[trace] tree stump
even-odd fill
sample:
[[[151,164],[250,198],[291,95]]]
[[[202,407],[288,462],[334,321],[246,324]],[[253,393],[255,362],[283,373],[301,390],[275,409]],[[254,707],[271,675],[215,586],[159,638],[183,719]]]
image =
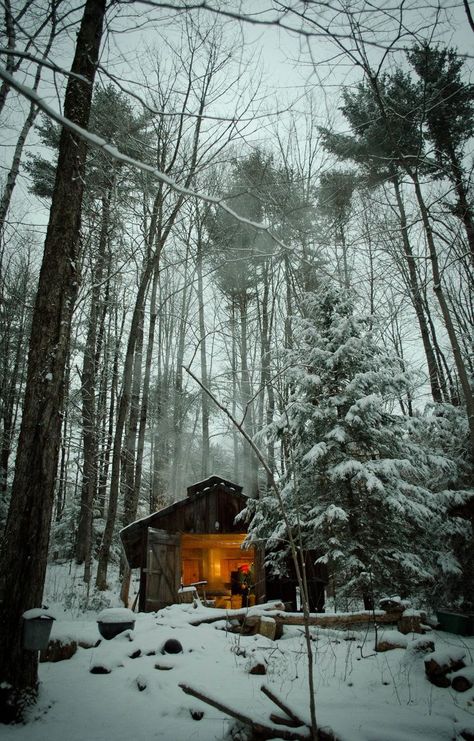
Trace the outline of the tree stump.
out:
[[[398,622],[398,630],[402,633],[407,634],[411,632],[420,634],[424,633],[424,629],[423,625],[426,623],[427,617],[425,612],[411,609],[406,609]]]
[[[474,666],[467,666],[469,667],[462,668],[453,676],[451,676],[451,685],[454,690],[458,692],[464,692],[470,689],[474,686]]]

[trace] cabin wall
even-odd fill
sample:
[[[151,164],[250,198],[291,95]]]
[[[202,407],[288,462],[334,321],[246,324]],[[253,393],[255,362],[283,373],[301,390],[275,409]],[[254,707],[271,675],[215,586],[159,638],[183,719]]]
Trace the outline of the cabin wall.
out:
[[[127,539],[128,557],[134,562],[134,566],[140,566],[140,586],[139,609],[144,612],[149,606],[146,601],[147,587],[147,554],[148,532],[150,528],[178,535],[188,534],[193,535],[203,534],[217,538],[221,534],[225,540],[225,534],[235,534],[245,532],[246,528],[244,523],[235,524],[234,520],[245,506],[246,498],[238,491],[230,491],[225,486],[215,485],[202,491],[190,492],[187,498],[147,518],[142,522],[138,522]],[[255,592],[257,603],[265,600],[265,581],[263,567],[263,557],[256,548],[254,557],[256,586]],[[172,579],[181,578],[181,562],[179,574],[174,574]]]
[[[172,532],[199,533],[216,533],[221,532],[225,533],[242,532],[242,525],[234,525],[234,519],[242,509],[242,501],[222,490],[217,488],[203,496],[190,497],[182,503],[180,507],[171,512],[162,515],[158,512],[156,518],[148,522],[149,526],[158,528]]]

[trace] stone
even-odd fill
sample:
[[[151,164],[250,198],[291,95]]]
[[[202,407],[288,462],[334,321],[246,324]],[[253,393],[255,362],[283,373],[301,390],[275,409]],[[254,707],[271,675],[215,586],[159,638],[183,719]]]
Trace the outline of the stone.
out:
[[[203,718],[204,714],[204,712],[199,710],[190,710],[190,712],[191,716],[194,720],[199,721]]]
[[[96,648],[100,645],[101,641],[101,639],[93,640],[84,639],[80,639],[78,642],[78,646],[85,649]]]
[[[425,612],[410,609],[406,609],[398,622],[398,630],[405,635],[411,632],[424,634],[425,630],[425,625],[427,617]]]
[[[249,673],[249,674],[256,675],[266,675],[266,668],[264,664],[262,663],[256,663],[250,668]]]
[[[451,681],[447,676],[448,673],[455,672],[465,667],[464,661],[465,651],[452,649],[451,653],[447,652],[437,652],[427,655],[424,662],[426,675],[429,681],[436,686],[441,687],[450,687]]]
[[[255,635],[258,631],[259,626],[260,622],[260,617],[257,615],[246,616],[242,625],[242,634],[246,636],[251,635]]]
[[[183,652],[183,648],[181,643],[177,639],[171,638],[166,640],[162,647],[161,652],[163,654],[167,653],[170,654],[177,654]]]
[[[143,691],[148,687],[146,678],[142,676],[138,676],[135,681],[138,689],[141,693]]]
[[[105,665],[97,664],[91,667],[89,671],[93,674],[109,674],[111,673],[111,669]]]

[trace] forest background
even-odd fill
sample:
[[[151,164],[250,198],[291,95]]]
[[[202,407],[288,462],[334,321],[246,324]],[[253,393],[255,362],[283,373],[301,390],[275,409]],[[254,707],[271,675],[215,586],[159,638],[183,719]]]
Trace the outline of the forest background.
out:
[[[470,81],[474,25],[468,3],[440,5],[300,2],[272,4],[121,2],[51,0],[13,3],[3,0],[1,114],[6,135],[0,210],[0,390],[2,570],[9,605],[2,608],[2,624],[15,637],[22,611],[40,602],[47,557],[83,563],[89,603],[107,588],[107,566],[120,558],[118,529],[184,495],[186,486],[215,472],[241,484],[250,497],[251,537],[285,546],[288,524],[297,531],[302,549],[317,549],[341,604],[391,592],[472,610],[474,405],[472,383],[474,221],[472,182],[473,89]],[[241,432],[255,441],[268,465],[265,471]],[[241,430],[220,413],[206,389],[235,417]],[[282,489],[285,518],[271,490],[272,476]]]

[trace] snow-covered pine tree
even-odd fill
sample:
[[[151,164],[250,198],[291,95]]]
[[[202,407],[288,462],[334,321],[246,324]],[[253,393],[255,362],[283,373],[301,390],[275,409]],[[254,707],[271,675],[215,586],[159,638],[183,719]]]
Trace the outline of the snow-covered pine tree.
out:
[[[378,346],[366,320],[356,316],[353,302],[347,290],[330,287],[306,296],[304,303],[304,316],[295,323],[297,347],[288,354],[291,397],[277,427],[289,455],[289,465],[284,477],[283,493],[287,513],[304,549],[317,553],[319,562],[327,564],[331,580],[339,596],[363,597],[366,606],[370,606],[371,597],[394,591],[406,596],[414,591],[416,585],[432,581],[436,546],[431,534],[442,513],[436,499],[426,484],[434,466],[445,465],[441,457],[431,455],[411,436],[409,419],[397,412],[397,400],[405,394],[409,382],[397,359]],[[282,553],[286,536],[278,508],[269,494],[255,504],[251,532],[253,537],[266,539],[268,552]]]
[[[417,435],[424,446],[429,447],[431,455],[438,454],[443,460],[443,468],[433,468],[429,486],[436,491],[436,498],[443,514],[437,532],[439,543],[436,555],[437,575],[435,585],[430,589],[429,598],[433,604],[469,611],[474,611],[474,480],[471,462],[468,425],[464,410],[456,405],[432,403],[428,405],[422,414],[412,419],[412,434]]]

